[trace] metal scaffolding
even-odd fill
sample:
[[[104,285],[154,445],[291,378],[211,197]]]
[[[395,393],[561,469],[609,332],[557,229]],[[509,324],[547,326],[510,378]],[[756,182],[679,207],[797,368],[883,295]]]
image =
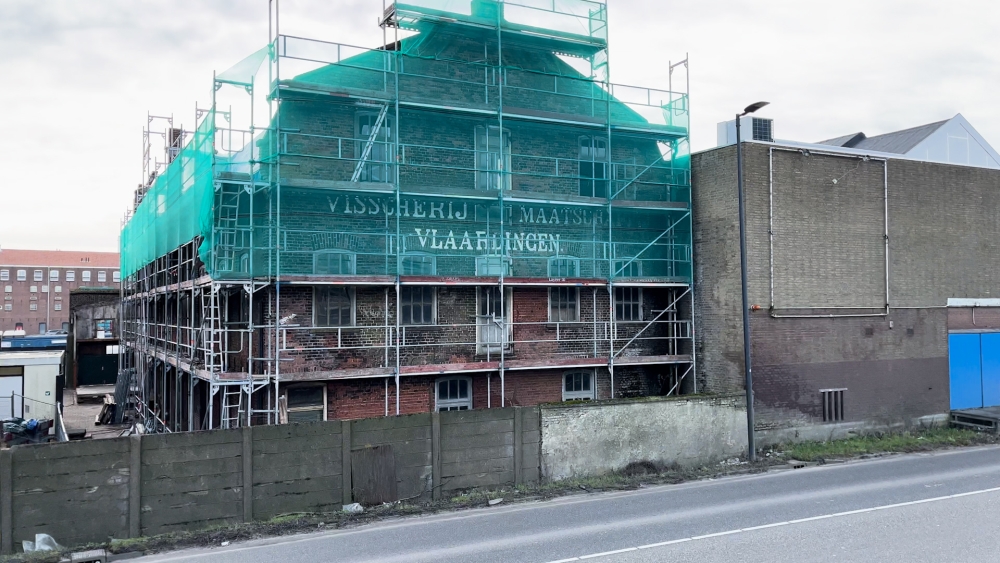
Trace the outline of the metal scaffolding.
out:
[[[211,107],[196,110],[196,129],[185,133],[168,122],[166,167],[144,168],[135,208],[123,227],[122,375],[130,379],[139,420],[149,432],[277,423],[282,419],[280,384],[302,379],[306,358],[349,358],[324,372],[326,379],[384,378],[387,415],[400,413],[400,379],[409,376],[476,372],[498,375],[502,405],[506,400],[506,374],[516,370],[576,367],[607,368],[615,397],[615,369],[657,365],[666,370],[665,393],[696,392],[692,316],[693,303],[687,94],[613,84],[609,78],[606,5],[588,0],[552,2],[412,0],[383,7],[384,47],[369,49],[281,34],[278,0],[270,0],[269,45],[213,79]],[[303,288],[344,288],[344,295],[381,290],[384,310],[334,327],[301,320],[282,295]],[[417,287],[466,288],[475,294],[476,316],[468,322],[437,318],[417,326],[404,322],[404,294]],[[517,321],[510,309],[510,288],[563,288],[576,293],[577,313],[571,320]],[[445,350],[469,350],[462,361],[441,361]],[[242,113],[217,97],[243,96]],[[457,140],[452,131],[469,131],[470,141]],[[150,155],[148,131],[143,139],[146,162]],[[389,385],[394,386],[395,408],[389,406]]]

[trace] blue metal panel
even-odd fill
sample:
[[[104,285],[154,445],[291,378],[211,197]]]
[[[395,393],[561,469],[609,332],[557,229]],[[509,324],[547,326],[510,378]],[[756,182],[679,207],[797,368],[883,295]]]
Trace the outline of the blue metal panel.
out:
[[[981,335],[981,358],[983,401],[985,407],[1000,406],[1000,333],[985,333]]]
[[[979,408],[983,406],[981,339],[980,334],[950,334],[949,341],[950,393],[952,410],[974,408]]]

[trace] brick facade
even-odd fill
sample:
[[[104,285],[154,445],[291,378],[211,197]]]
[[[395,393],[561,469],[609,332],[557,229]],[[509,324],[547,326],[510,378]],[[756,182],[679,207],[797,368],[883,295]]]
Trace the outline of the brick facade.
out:
[[[945,309],[949,297],[981,298],[995,296],[1000,282],[1000,261],[991,242],[1000,239],[995,210],[1000,203],[1000,172],[986,169],[894,159],[883,161],[781,150],[757,143],[744,144],[749,297],[761,310],[751,312],[752,347],[758,431],[824,423],[820,389],[844,389],[844,422],[896,423],[945,412],[949,409],[947,342],[949,324],[962,328],[970,322],[969,313]],[[729,146],[693,155],[693,178],[697,301],[695,317],[700,380],[709,391],[728,392],[742,389],[743,367],[735,147]],[[888,315],[886,311],[886,214],[888,218]],[[983,314],[984,326],[995,320],[990,312]]]
[[[117,280],[119,262],[118,253],[0,249],[0,285],[4,298],[0,308],[0,331],[13,330],[19,323],[27,334],[37,334],[47,321],[47,330],[58,330],[67,328],[70,320],[70,292],[82,287],[106,287],[118,289],[120,284]],[[22,270],[25,275],[22,281],[18,275]],[[41,279],[36,279],[36,272],[40,273]]]

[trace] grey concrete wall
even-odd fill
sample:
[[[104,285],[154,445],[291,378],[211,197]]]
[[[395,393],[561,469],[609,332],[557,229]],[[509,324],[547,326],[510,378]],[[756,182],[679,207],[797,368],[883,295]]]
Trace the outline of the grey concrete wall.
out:
[[[9,520],[4,509],[2,531],[3,547],[6,552],[13,547],[19,549],[21,540],[33,540],[36,533],[48,533],[64,545],[73,545],[91,541],[103,541],[110,537],[124,538],[129,536],[129,499],[131,478],[130,441],[126,438],[16,447],[0,453],[0,463],[11,466],[4,471],[4,482],[0,484],[6,502],[10,503]]]
[[[255,519],[264,519],[291,512],[319,512],[339,510],[343,503],[343,449],[342,424],[338,423],[299,424],[253,427],[253,466],[252,514]]]
[[[359,480],[351,474],[351,456],[374,446],[389,446],[392,451],[396,498],[428,500],[463,489],[535,482],[539,480],[539,408],[519,408],[461,411],[382,418],[142,436],[118,439],[16,447],[0,452],[0,547],[7,554],[38,532],[48,533],[65,546],[240,523],[289,513],[338,511],[352,501]]]
[[[141,474],[141,534],[145,536],[170,532],[233,524],[242,521],[243,485],[242,437],[240,431],[217,430],[204,432],[151,435],[142,437]]]
[[[605,473],[622,469],[631,463],[644,461],[685,466],[694,466],[745,453],[747,441],[746,424],[746,411],[743,400],[739,396],[666,398],[566,406],[560,405],[541,407],[541,432],[543,437],[541,450],[542,472],[545,479],[554,480]]]
[[[886,162],[775,150],[771,155],[768,145],[751,143],[744,145],[749,290],[750,302],[762,308],[751,313],[758,430],[785,437],[785,430],[823,423],[819,389],[845,387],[845,423],[899,424],[948,411],[947,312],[944,308],[949,297],[995,297],[1000,290],[1000,223],[996,219],[1000,201],[1000,171],[892,159]],[[696,270],[696,328],[699,380],[709,392],[731,392],[742,388],[742,345],[735,147],[726,147],[692,155]],[[884,313],[886,305],[885,201],[888,205],[888,316],[846,318],[774,318],[780,316]],[[888,178],[888,199],[883,185]]]

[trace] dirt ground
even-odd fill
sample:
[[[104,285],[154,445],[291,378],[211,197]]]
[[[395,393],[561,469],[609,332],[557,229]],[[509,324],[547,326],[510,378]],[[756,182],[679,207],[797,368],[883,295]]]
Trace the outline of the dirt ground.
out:
[[[103,425],[99,426],[95,424],[95,419],[102,407],[102,402],[93,400],[86,402],[78,402],[74,389],[65,389],[64,396],[63,419],[67,429],[86,429],[88,438],[98,439],[118,437],[126,427],[122,426],[109,426]]]

